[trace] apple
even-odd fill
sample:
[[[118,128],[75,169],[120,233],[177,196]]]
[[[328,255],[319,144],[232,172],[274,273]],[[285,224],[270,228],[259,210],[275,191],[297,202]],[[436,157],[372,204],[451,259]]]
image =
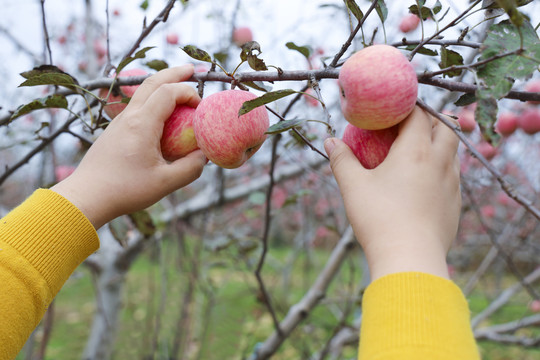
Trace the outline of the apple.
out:
[[[536,299],[530,302],[532,303],[529,304],[529,308],[532,312],[536,313],[540,312],[540,300],[536,300]]]
[[[487,142],[482,142],[476,146],[476,148],[481,155],[488,160],[490,160],[494,158],[494,157],[497,153],[497,149]]]
[[[354,54],[345,61],[339,73],[338,82],[340,89],[342,113],[348,122],[362,129],[374,130],[388,128],[398,123],[404,119],[411,113],[415,106],[418,90],[417,77],[413,67],[400,50],[388,45],[374,45],[365,48]]]
[[[347,124],[342,139],[351,149],[365,169],[373,169],[383,162],[387,155],[391,146],[398,134],[398,125],[386,129],[372,130],[361,129],[350,124]]]
[[[492,218],[495,216],[496,210],[494,206],[490,205],[483,205],[485,206],[481,207],[480,212],[482,216],[488,218]]]
[[[65,179],[69,176],[74,172],[76,168],[74,166],[64,165],[57,165],[54,170],[56,181],[59,182]]]
[[[168,161],[173,161],[182,157],[183,157],[198,148],[193,129],[193,121],[195,112],[195,108],[190,107],[186,105],[178,105],[164,124],[163,134],[161,140],[161,148],[163,157]]]
[[[518,125],[526,134],[532,135],[540,131],[540,110],[533,108],[527,108],[518,118]]]
[[[319,105],[319,101],[315,98],[313,96],[317,97],[312,88],[308,88],[303,95],[304,99],[307,103],[309,105],[313,107],[317,107]]]
[[[115,104],[110,104],[105,106],[104,109],[105,113],[113,120],[118,114],[124,110],[127,104],[123,103],[118,103],[123,99],[121,94],[114,95],[116,94],[111,93],[108,99],[108,103],[119,102]],[[148,73],[141,69],[132,69],[119,72],[119,77],[139,76],[144,75],[148,75]],[[132,97],[139,85],[135,85],[131,86],[120,86],[121,91],[124,95],[128,97]],[[109,89],[107,88],[102,88],[99,92],[99,96],[104,99],[106,99]]]
[[[407,16],[403,17],[403,18],[399,26],[400,31],[404,33],[408,33],[415,30],[418,26],[420,22],[420,18],[417,15],[413,14],[408,14]]]
[[[518,124],[518,118],[515,114],[508,112],[503,113],[499,116],[495,126],[496,131],[503,136],[508,136],[514,133],[517,128]]]
[[[458,118],[458,122],[461,128],[461,130],[465,133],[471,133],[475,129],[477,124],[475,120],[474,111],[468,109],[464,109],[459,113]]]
[[[119,15],[120,17],[121,13],[120,9],[117,8],[113,10],[113,15],[118,17]]]
[[[267,137],[265,133],[269,126],[269,119],[267,110],[263,107],[258,107],[246,114],[239,117],[238,113],[244,102],[255,99],[255,95],[249,92],[240,90],[225,90],[211,95],[203,99],[196,109],[193,124],[193,128],[198,146],[210,161],[221,167],[231,169],[241,167],[262,145]]]
[[[540,80],[529,81],[525,86],[525,91],[530,92],[540,93]],[[540,104],[540,102],[538,101],[528,101],[528,103],[537,105]]]
[[[171,45],[177,45],[179,42],[179,38],[178,34],[174,33],[170,33],[166,35],[166,42]]]
[[[94,51],[99,59],[103,59],[107,54],[107,50],[105,46],[102,43],[102,42],[96,39],[93,44]]]
[[[244,44],[248,42],[253,41],[253,34],[250,28],[245,26],[243,27],[239,27],[234,29],[233,34],[233,39],[232,39],[235,44],[240,47]]]

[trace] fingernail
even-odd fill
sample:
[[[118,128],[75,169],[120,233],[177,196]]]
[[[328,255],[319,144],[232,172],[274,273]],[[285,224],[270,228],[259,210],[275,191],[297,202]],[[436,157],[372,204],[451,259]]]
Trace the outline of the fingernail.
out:
[[[324,142],[324,147],[326,152],[328,156],[330,156],[334,149],[336,145],[335,140],[335,138],[327,138]]]

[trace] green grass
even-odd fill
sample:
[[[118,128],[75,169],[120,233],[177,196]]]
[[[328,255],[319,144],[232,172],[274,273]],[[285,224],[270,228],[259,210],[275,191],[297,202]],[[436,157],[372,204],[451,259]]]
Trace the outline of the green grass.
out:
[[[196,252],[196,241],[192,240],[187,248],[189,255],[182,256],[174,243],[165,243],[162,255],[151,254],[149,250],[139,257],[128,274],[114,358],[119,359],[140,359],[152,353],[153,343],[157,344],[154,359],[165,359],[165,355],[170,355],[179,318],[190,277],[197,276],[192,301],[189,344],[181,352],[190,355],[181,358],[198,359],[238,359],[247,358],[259,342],[264,341],[273,331],[272,319],[261,299],[253,272],[254,261],[248,266],[232,248],[217,254],[202,250],[200,264],[206,264],[195,272],[190,262]],[[90,330],[93,313],[96,308],[95,296],[89,271],[82,266],[66,284],[56,298],[54,326],[46,356],[50,360],[80,359]],[[310,257],[300,256],[293,268],[289,286],[283,287],[283,268],[289,256],[289,249],[272,248],[262,273],[279,320],[283,318],[291,305],[297,302],[312,283],[328,257],[328,250],[312,250]],[[318,306],[283,345],[274,359],[299,359],[320,349],[334,329],[344,304],[336,301],[333,306]],[[356,294],[361,277],[358,257],[353,255],[350,262],[345,263],[330,289],[325,300],[330,301]],[[483,342],[479,342],[484,359],[492,360],[515,359],[540,359],[540,350]],[[523,292],[492,317],[491,321],[499,323],[520,318],[529,314],[526,307],[530,297]],[[473,316],[485,308],[496,294],[493,280],[487,279],[482,282],[468,300]],[[345,350],[344,359],[356,358],[357,349],[353,346]],[[159,332],[156,336],[156,325],[159,318]],[[354,310],[347,319],[353,320]],[[40,336],[39,329],[36,338],[39,344]],[[162,282],[165,273],[166,283]]]

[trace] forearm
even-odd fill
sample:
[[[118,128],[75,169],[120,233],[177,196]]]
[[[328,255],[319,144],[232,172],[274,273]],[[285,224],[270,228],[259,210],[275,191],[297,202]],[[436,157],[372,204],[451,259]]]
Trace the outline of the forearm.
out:
[[[476,360],[480,358],[470,325],[468,304],[459,288],[451,281],[440,277],[418,272],[402,272],[382,277],[371,284],[366,290],[362,301],[363,313],[360,337],[359,358],[363,360],[409,359]]]
[[[30,334],[41,319],[51,301],[74,270],[82,261],[99,247],[99,242],[94,228],[83,214],[73,204],[51,190],[38,190],[20,206],[1,219],[0,224],[0,337],[2,341],[0,345],[0,358],[5,359],[14,358]]]

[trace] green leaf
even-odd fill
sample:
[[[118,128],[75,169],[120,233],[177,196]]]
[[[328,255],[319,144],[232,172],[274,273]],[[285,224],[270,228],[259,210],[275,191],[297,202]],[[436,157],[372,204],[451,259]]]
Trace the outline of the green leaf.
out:
[[[538,67],[538,63],[533,59],[540,59],[540,41],[530,22],[524,22],[520,28],[508,21],[504,21],[490,27],[486,38],[481,48],[481,53],[480,60],[485,60],[497,55],[503,54],[520,49],[521,40],[523,43],[523,53],[519,55],[518,54],[506,56],[490,62],[478,69],[478,77],[483,80],[486,84],[487,89],[495,99],[499,99],[507,95],[511,89],[516,79],[526,80],[531,77]]]
[[[292,50],[295,50],[301,53],[304,57],[309,58],[312,53],[312,49],[309,45],[299,46],[292,42],[287,42],[286,45],[286,47]]]
[[[226,52],[217,52],[213,54],[214,59],[221,63],[221,64],[225,64],[228,57],[228,53]]]
[[[285,89],[266,93],[259,97],[252,100],[246,101],[242,106],[239,111],[238,116],[244,115],[245,114],[260,106],[264,105],[277,100],[295,93],[297,93],[297,91],[290,89]]]
[[[62,95],[52,95],[42,98],[36,99],[29,103],[24,105],[19,106],[12,115],[10,121],[14,120],[16,118],[36,110],[47,108],[62,108],[67,109],[68,105],[67,99]]]
[[[383,24],[386,20],[388,15],[388,10],[384,0],[377,0],[377,4],[375,8],[376,11]]]
[[[438,66],[442,69],[447,68],[454,65],[463,65],[464,61],[462,56],[457,52],[452,50],[448,50],[446,46],[441,46],[441,61]],[[455,76],[459,76],[463,70],[457,69],[459,70],[454,70],[444,73],[444,76],[454,77]]]
[[[438,54],[439,53],[435,50],[430,49],[423,46],[418,50],[418,53],[429,56],[437,56]],[[414,50],[416,47],[416,45],[410,45],[406,47],[405,50],[410,51]]]
[[[248,58],[247,58],[249,66],[254,70],[259,71],[269,70],[268,69],[265,63],[262,59],[260,59],[255,55],[248,55]]]
[[[475,118],[480,128],[482,134],[485,140],[494,145],[499,142],[500,136],[495,131],[494,125],[497,119],[498,107],[497,100],[491,95],[489,91],[486,91],[485,84],[479,84],[476,92],[477,104],[475,111]]]
[[[248,198],[248,201],[256,205],[262,205],[266,203],[266,194],[263,192],[258,191],[250,194]]]
[[[193,45],[187,45],[182,48],[182,50],[188,55],[193,58],[197,60],[213,63],[213,61],[209,54],[205,51]]]
[[[156,227],[149,213],[145,210],[141,210],[128,215],[133,222],[134,226],[138,229],[140,233],[147,237],[153,235],[156,231]]]
[[[137,59],[140,59],[145,58],[147,52],[153,48],[155,48],[153,46],[151,47],[146,47],[136,52],[134,56],[123,59],[118,66],[116,70],[117,75],[124,68],[133,61]]]
[[[162,60],[159,60],[155,59],[157,60],[152,60],[145,63],[145,65],[154,70],[159,71],[165,69],[169,67],[168,63]]]
[[[442,7],[441,3],[437,0],[436,3],[432,9],[432,10],[434,14],[438,14],[442,9]]]
[[[454,101],[454,105],[461,107],[469,105],[474,103],[475,101],[476,103],[476,95],[473,93],[464,93],[455,103]]]
[[[291,130],[292,129],[297,126],[301,125],[302,123],[306,122],[306,119],[295,119],[291,120],[281,121],[271,126],[270,126],[266,132],[266,134],[271,135],[279,134],[280,133]]]
[[[140,5],[140,8],[144,10],[148,10],[147,9],[149,5],[149,1],[148,0],[144,0]]]
[[[260,91],[267,92],[271,91],[272,88],[268,86],[266,86],[263,82],[257,81],[246,81],[241,83],[247,86]]]
[[[282,208],[286,207],[287,206],[296,204],[299,198],[300,199],[302,197],[307,196],[312,194],[312,191],[307,189],[303,189],[305,190],[301,190],[292,195],[288,197],[282,206]]]
[[[504,10],[508,15],[512,23],[517,26],[521,26],[525,20],[525,17],[519,12],[517,8],[528,4],[534,0],[484,0],[482,4],[482,9],[496,9],[500,8]]]
[[[346,5],[347,7],[356,18],[359,21],[361,21],[364,16],[364,15],[358,5],[357,5],[355,0],[345,0]]]
[[[420,9],[417,5],[413,5],[409,7],[409,12],[418,16],[425,20],[433,16],[433,12],[431,8],[423,6]]]
[[[28,86],[49,85],[62,86],[71,89],[75,89],[79,82],[74,77],[55,66],[51,65],[40,65],[42,66],[36,67],[29,71],[19,74],[27,80],[20,84],[19,87]]]

